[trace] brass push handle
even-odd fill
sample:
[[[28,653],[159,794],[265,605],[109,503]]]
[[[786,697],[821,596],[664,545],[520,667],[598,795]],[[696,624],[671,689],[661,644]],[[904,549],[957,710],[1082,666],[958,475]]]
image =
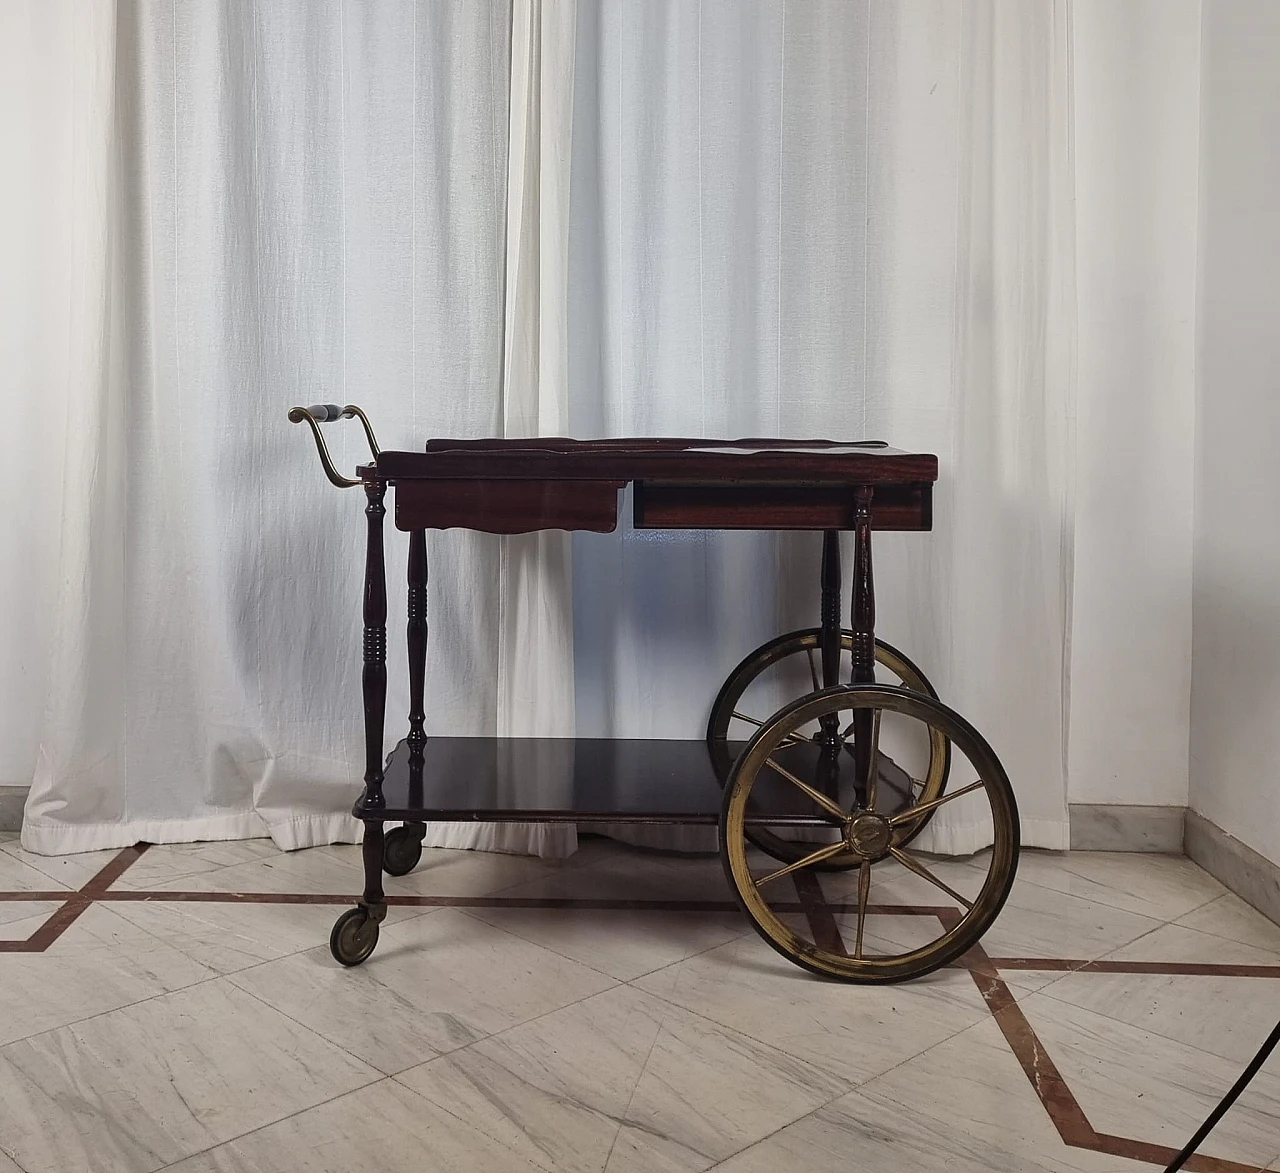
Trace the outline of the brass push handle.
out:
[[[307,423],[311,429],[325,474],[334,485],[341,488],[353,487],[362,483],[359,478],[348,478],[339,473],[335,467],[318,424],[332,422],[345,418],[358,418],[362,425],[372,456],[376,462],[380,452],[373,430],[363,410],[354,405],[339,406],[334,404],[320,404],[307,407],[295,406],[289,410],[288,417],[292,423]]]

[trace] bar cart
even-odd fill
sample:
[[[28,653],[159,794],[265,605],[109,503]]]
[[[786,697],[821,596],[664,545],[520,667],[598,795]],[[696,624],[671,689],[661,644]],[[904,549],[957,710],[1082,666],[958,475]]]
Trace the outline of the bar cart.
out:
[[[895,982],[921,976],[963,957],[997,917],[1014,880],[1019,844],[1018,808],[1006,773],[989,745],[965,719],[941,703],[925,675],[904,654],[875,638],[872,530],[930,530],[937,457],[896,451],[879,442],[768,439],[430,440],[423,451],[380,451],[365,413],[352,404],[291,408],[288,419],[310,426],[328,480],[340,487],[362,487],[368,502],[362,681],[366,736],[365,788],[352,813],[363,822],[364,899],[337,920],[331,938],[332,955],[344,966],[359,965],[373,953],[387,909],[382,874],[405,875],[418,864],[427,821],[716,824],[725,874],[746,916],[766,942],[794,963],[822,975],[851,982]],[[752,652],[730,673],[712,706],[705,739],[695,741],[571,738],[428,737],[425,730],[427,530],[457,527],[503,535],[550,529],[610,532],[616,529],[621,491],[630,483],[635,528],[822,531],[820,623],[782,635]],[[395,527],[409,534],[407,636],[411,704],[407,736],[384,758],[387,605],[383,529],[387,487],[394,489]],[[992,848],[960,863],[928,855],[912,846],[941,807],[954,801],[984,827]],[[360,420],[373,457],[351,479],[334,469],[320,426],[343,418]],[[841,626],[841,531],[854,534],[850,627]],[[958,762],[965,766],[961,785],[950,782]]]

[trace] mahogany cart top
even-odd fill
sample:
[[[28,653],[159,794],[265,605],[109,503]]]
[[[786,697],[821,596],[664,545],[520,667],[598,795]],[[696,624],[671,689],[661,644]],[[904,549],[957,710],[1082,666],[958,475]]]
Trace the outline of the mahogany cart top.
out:
[[[385,451],[359,471],[362,478],[385,480],[395,486],[395,521],[400,530],[464,528],[500,533],[516,533],[544,529],[611,531],[616,528],[619,490],[632,482],[635,528],[760,529],[854,529],[858,490],[871,490],[871,526],[876,529],[927,530],[932,526],[931,493],[939,472],[936,455],[896,451],[879,442],[841,443],[827,440],[647,438],[588,440],[537,438],[511,440],[431,440],[423,452]]]

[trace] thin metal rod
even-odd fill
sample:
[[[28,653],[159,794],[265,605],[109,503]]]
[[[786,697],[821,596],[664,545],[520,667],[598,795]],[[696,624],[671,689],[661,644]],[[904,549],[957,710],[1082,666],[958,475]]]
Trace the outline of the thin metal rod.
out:
[[[766,763],[784,778],[800,789],[818,805],[843,823],[847,817],[845,812],[830,798],[794,775],[769,757]]]
[[[967,909],[973,909],[974,903],[957,892],[931,873],[925,866],[898,847],[891,847],[890,851],[893,858],[917,875],[933,884],[960,903]]]
[[[889,825],[894,826],[912,820],[921,814],[936,808],[986,785],[981,779],[960,790],[948,793],[937,799],[908,808],[888,818]]]
[[[739,712],[735,710],[732,714],[733,717],[754,725],[758,727],[763,727],[768,723]],[[807,740],[794,733],[788,733],[785,740],[793,744],[802,745],[810,744]]]
[[[861,959],[863,955],[863,945],[865,921],[869,894],[871,873],[871,862],[865,859],[860,866],[858,892],[858,914],[854,955],[854,959]]]
[[[810,669],[813,688],[814,692],[820,691],[821,687],[812,648],[806,648],[806,652]]]
[[[882,710],[875,709],[871,737],[870,757],[868,771],[866,798],[866,809],[874,812],[876,799],[878,770],[879,740]]]
[[[832,857],[846,850],[846,844],[842,841],[822,848],[795,862],[773,872],[755,881],[757,888],[767,883]]]

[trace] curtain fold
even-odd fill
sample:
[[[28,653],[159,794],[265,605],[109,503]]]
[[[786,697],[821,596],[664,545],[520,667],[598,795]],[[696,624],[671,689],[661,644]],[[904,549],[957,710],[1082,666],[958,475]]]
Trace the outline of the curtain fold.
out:
[[[124,0],[79,6],[58,44],[73,66],[83,136],[75,143],[77,283],[86,307],[70,323],[77,368],[68,374],[67,487],[53,528],[61,534],[49,704],[22,839],[33,851],[64,852],[156,840],[269,834],[286,849],[360,836],[349,809],[360,788],[361,502],[326,485],[303,433],[283,419],[292,403],[358,402],[370,412],[385,447],[416,447],[428,435],[492,436],[501,427],[511,5],[457,2],[395,5],[339,0],[302,5],[223,0],[173,7]],[[495,539],[454,532],[431,535],[429,730],[492,735],[497,727],[499,546]],[[388,749],[403,730],[408,709],[403,638],[404,545],[389,528]],[[328,432],[337,462],[349,468],[362,459],[363,436],[337,426]]]

